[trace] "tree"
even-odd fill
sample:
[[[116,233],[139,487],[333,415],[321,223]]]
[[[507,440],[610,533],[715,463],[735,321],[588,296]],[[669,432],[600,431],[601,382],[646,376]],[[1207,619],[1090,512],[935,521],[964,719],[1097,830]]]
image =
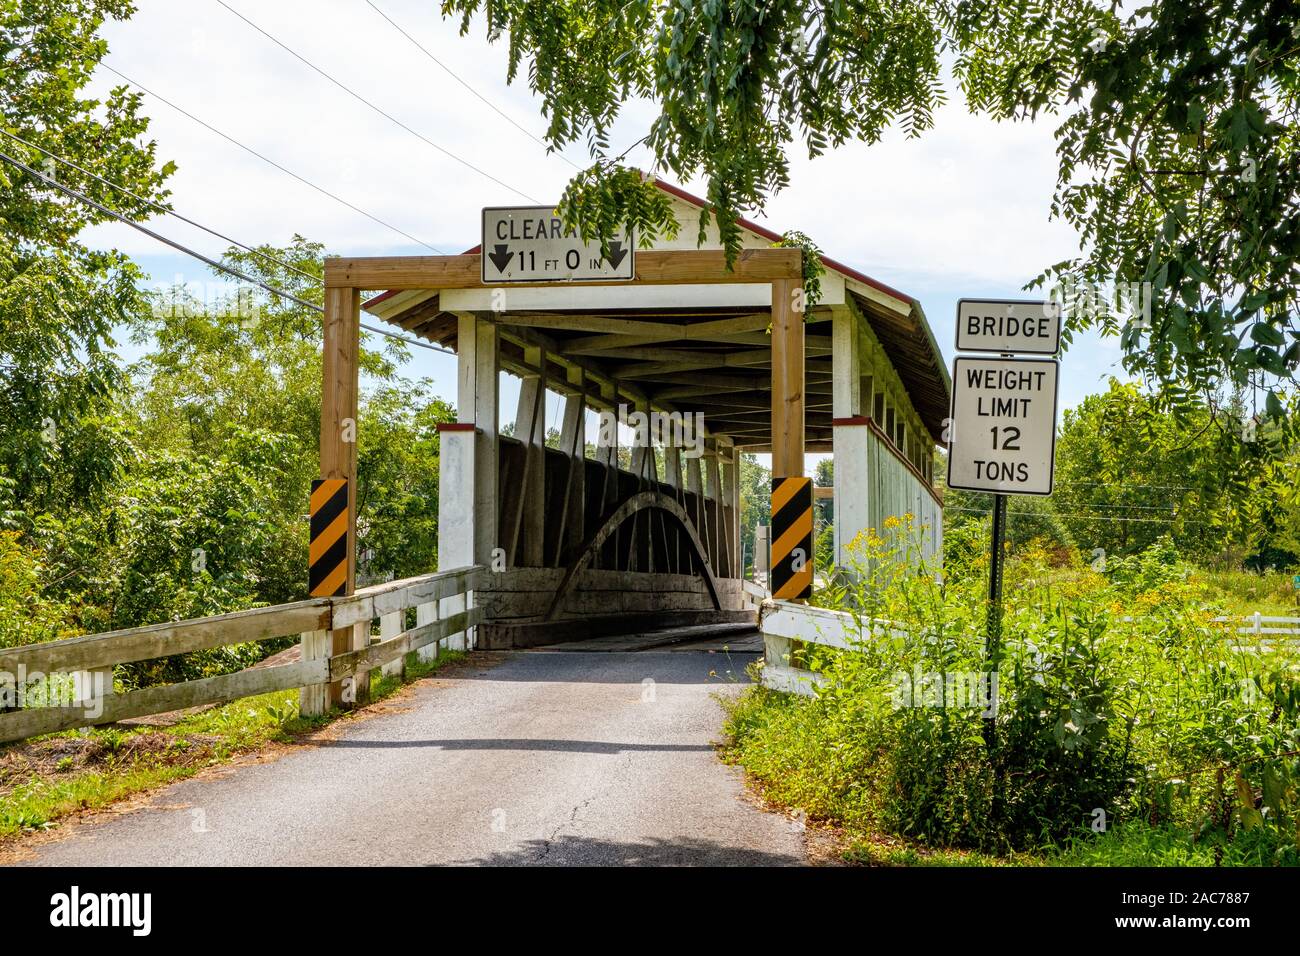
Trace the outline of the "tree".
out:
[[[1257,425],[1238,399],[1207,408],[1186,420],[1163,411],[1152,395],[1112,379],[1108,392],[1087,397],[1077,408],[1065,411],[1057,448],[1055,508],[1088,561],[1096,554],[1123,555],[1141,551],[1166,534],[1181,553],[1207,560],[1225,559],[1233,563],[1268,545],[1285,514],[1285,503],[1278,498],[1275,463],[1288,455],[1285,433],[1276,427]]]
[[[212,302],[193,303],[179,290],[160,302],[143,335],[156,344],[135,372],[144,384],[137,403],[142,413],[141,443],[153,455],[165,453],[199,461],[221,461],[258,439],[274,444],[275,479],[266,484],[262,508],[269,523],[267,542],[253,570],[259,599],[272,602],[301,599],[306,589],[306,507],[311,480],[319,474],[321,331],[319,315],[304,304],[242,287]],[[410,382],[397,374],[408,353],[404,344],[363,332],[358,362],[364,382],[357,436],[358,546],[368,575],[379,578],[423,573],[436,568],[438,454],[437,423],[454,420],[454,408],[432,395],[428,381]],[[323,246],[296,235],[287,247],[261,246],[254,252],[231,248],[225,257],[226,265],[310,304],[322,300]]]
[[[1295,12],[1286,0],[1157,0],[1126,10],[1106,0],[910,0],[886,4],[847,0],[577,0],[560,4],[442,0],[443,15],[460,17],[463,33],[482,12],[490,40],[509,36],[509,79],[524,68],[549,120],[548,139],[557,148],[584,140],[594,162],[567,186],[559,212],[586,235],[614,236],[626,222],[644,237],[677,230],[666,196],[622,163],[630,147],[616,151],[609,138],[624,101],[649,98],[660,111],[641,138],[659,167],[682,179],[704,176],[709,204],[699,228],[715,221],[730,255],[739,250],[738,214],[758,210],[789,182],[788,150],[800,144],[811,157],[854,138],[871,143],[892,125],[919,136],[947,95],[942,58],[952,56],[957,90],[973,109],[1006,120],[1058,115],[1059,180],[1051,210],[1078,228],[1085,244],[1079,258],[1051,265],[1038,279],[1070,289],[1066,339],[1090,326],[1121,335],[1128,371],[1167,387],[1163,398],[1180,406],[1225,380],[1238,386],[1267,372],[1269,414],[1282,412],[1275,379],[1294,381],[1300,346],[1295,306],[1300,288],[1300,219],[1295,210],[1300,168]],[[1127,322],[1122,311],[1089,309],[1093,292],[1126,282],[1150,283],[1150,312]]]
[[[83,228],[109,218],[5,160],[0,160],[0,422],[0,505],[7,505],[13,522],[65,503],[85,503],[108,483],[128,450],[103,414],[111,395],[123,386],[120,366],[111,355],[113,327],[141,322],[149,310],[138,268],[120,252],[91,250],[76,239]],[[130,217],[144,217],[150,209],[144,200],[164,201],[163,183],[174,167],[170,163],[155,169],[155,144],[141,141],[148,123],[139,113],[140,98],[119,86],[102,101],[79,95],[108,47],[97,34],[106,19],[125,19],[135,10],[127,0],[17,0],[0,11],[0,151]],[[121,185],[120,189],[104,186],[82,168]],[[68,159],[74,166],[56,162],[40,150]]]
[[[756,526],[761,525],[770,525],[770,507],[771,477],[770,470],[762,466],[754,454],[741,451],[738,467],[740,488],[740,536],[743,556],[748,564],[753,565],[755,552]]]

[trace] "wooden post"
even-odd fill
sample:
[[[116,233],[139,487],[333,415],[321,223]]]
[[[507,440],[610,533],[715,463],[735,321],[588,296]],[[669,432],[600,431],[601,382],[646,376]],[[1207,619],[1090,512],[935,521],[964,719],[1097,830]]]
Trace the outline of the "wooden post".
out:
[[[664,482],[674,489],[674,496],[679,504],[683,504],[684,498],[682,491],[681,447],[670,440],[664,448],[665,470]],[[684,564],[684,546],[679,527],[674,524],[671,531],[670,563],[667,570],[671,573],[689,573],[689,564]]]
[[[685,458],[686,491],[691,495],[687,502],[687,510],[705,551],[705,556],[707,559],[707,504],[704,499],[703,469],[701,465],[702,455]]]
[[[577,391],[566,398],[560,448],[569,456],[569,470],[566,491],[559,519],[559,532],[556,536],[556,551],[552,565],[556,567],[564,567],[581,546],[585,538],[585,460],[586,426],[585,378],[582,369],[570,368],[567,375],[569,384],[576,387]]]
[[[813,500],[810,480],[804,478],[804,391],[805,387],[804,320],[800,284],[795,278],[772,281],[772,327],[771,342],[772,520],[771,593],[779,599],[800,600],[810,597],[814,572]]]
[[[386,640],[397,637],[405,630],[404,626],[405,610],[389,613],[380,617],[380,633],[381,639]],[[382,671],[385,676],[397,675],[400,679],[405,673],[405,656],[401,656],[382,666]]]
[[[521,380],[514,435],[524,446],[524,467],[515,505],[511,530],[512,541],[505,545],[514,556],[514,562],[520,566],[539,567],[544,565],[544,544],[546,517],[545,491],[546,385],[546,353],[542,348],[530,346],[525,348],[525,363],[537,373]]]
[[[83,671],[73,672],[72,704],[85,708],[89,716],[98,716],[114,692],[114,666],[110,666]],[[53,678],[46,681],[46,687],[53,687]]]
[[[771,424],[772,436],[772,478],[804,476],[804,315],[795,311],[794,294],[800,284],[796,279],[781,279],[772,281],[772,332],[771,336],[772,368]]]
[[[438,619],[438,602],[427,602],[416,606],[416,626],[419,627],[433,623]],[[446,649],[449,641],[445,638],[439,641],[428,644],[418,649],[417,657],[420,661],[429,662],[434,660],[438,657],[440,648]]]
[[[739,451],[731,446],[724,461],[723,478],[725,501],[725,531],[727,543],[727,577],[742,578],[744,574],[739,531],[740,502],[739,497]]]
[[[704,456],[705,502],[707,530],[704,540],[711,566],[716,576],[726,576],[725,540],[722,528],[722,510],[723,498],[720,475],[719,462],[720,453],[715,439],[709,439]]]
[[[360,322],[360,295],[358,289],[342,287],[326,289],[323,328],[321,421],[320,426],[320,474],[322,478],[342,478],[348,481],[347,577],[344,595],[351,595],[355,589],[356,517],[356,442],[358,403],[358,365]],[[331,684],[327,696],[312,688],[304,688],[300,696],[300,710],[305,715],[320,714],[325,706],[340,707],[365,703],[369,696],[369,672],[357,672],[349,694],[342,681]],[[340,654],[362,647],[357,627],[334,629],[326,639],[323,632],[313,632],[302,636],[302,656],[305,661]]]

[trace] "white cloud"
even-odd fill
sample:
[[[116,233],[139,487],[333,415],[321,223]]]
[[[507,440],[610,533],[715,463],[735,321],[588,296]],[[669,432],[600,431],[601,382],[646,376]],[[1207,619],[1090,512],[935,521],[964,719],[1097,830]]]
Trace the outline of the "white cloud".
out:
[[[921,298],[941,344],[949,341],[948,314],[958,295],[1014,293],[1047,265],[1076,253],[1076,236],[1067,225],[1047,220],[1055,180],[1054,121],[1001,124],[969,114],[957,98],[935,114],[935,128],[913,141],[896,132],[875,145],[851,144],[816,160],[794,158],[791,187],[770,202],[767,223],[777,229],[797,228],[811,235],[829,254]],[[476,244],[481,206],[522,202],[519,195],[448,157],[367,108],[212,0],[140,0],[138,13],[126,23],[108,25],[109,64],[295,172],[447,253]],[[556,201],[574,169],[504,120],[440,69],[365,3],[354,0],[282,0],[274,4],[227,0],[232,6],[346,85],[452,153],[540,202]],[[322,196],[147,96],[144,104],[161,160],[176,160],[179,169],[170,182],[177,210],[248,243],[284,243],[296,232],[324,243],[333,254],[373,254],[422,252],[408,239]],[[374,0],[443,62],[522,126],[540,136],[546,124],[525,80],[506,85],[506,45],[486,43],[481,22],[462,38],[456,23],[441,21],[431,0]],[[166,250],[123,225],[92,229],[89,239],[153,258]],[[644,132],[655,111],[652,103],[632,102],[615,128],[614,143],[632,142]],[[213,256],[225,243],[169,220],[155,220],[156,228]],[[1079,349],[1085,381],[1093,379],[1112,349]],[[95,79],[100,92],[120,81],[102,69]],[[631,161],[648,164],[644,150],[631,152]],[[579,145],[570,151],[575,163],[586,159]]]

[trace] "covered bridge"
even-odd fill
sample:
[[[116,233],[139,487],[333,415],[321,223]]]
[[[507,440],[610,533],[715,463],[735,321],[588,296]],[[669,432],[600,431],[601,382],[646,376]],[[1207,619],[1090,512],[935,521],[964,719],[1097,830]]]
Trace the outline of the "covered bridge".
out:
[[[356,414],[358,321],[361,310],[458,354],[457,423],[442,427],[439,569],[482,564],[492,571],[471,599],[485,611],[474,641],[480,647],[528,646],[587,635],[678,624],[754,619],[741,579],[739,453],[772,453],[775,510],[786,505],[774,531],[773,590],[789,598],[804,595],[811,583],[811,515],[804,536],[803,500],[811,506],[812,488],[781,482],[805,475],[805,453],[834,453],[834,517],[837,554],[863,529],[881,527],[886,516],[912,514],[924,528],[927,554],[940,548],[942,502],[933,487],[932,458],[948,414],[950,379],[919,302],[828,257],[819,301],[802,315],[800,251],[773,247],[777,233],[742,220],[744,252],[729,272],[715,230],[702,248],[695,241],[702,200],[662,182],[674,205],[681,237],[636,252],[633,281],[494,286],[481,281],[479,248],[458,256],[327,259],[322,478],[353,478],[356,448],[338,439],[343,420]],[[619,414],[636,423],[635,412],[686,425],[684,432],[638,434],[620,455],[617,436],[591,434],[589,412]],[[503,370],[521,378],[513,429],[501,429],[500,377]],[[563,397],[559,442],[547,441],[545,395]],[[354,577],[350,558],[343,593],[350,593]]]

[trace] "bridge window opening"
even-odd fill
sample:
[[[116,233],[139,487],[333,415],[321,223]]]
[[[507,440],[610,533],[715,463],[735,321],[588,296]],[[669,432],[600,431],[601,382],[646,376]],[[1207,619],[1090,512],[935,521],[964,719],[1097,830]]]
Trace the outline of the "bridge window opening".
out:
[[[501,370],[498,374],[498,434],[509,437],[515,437],[515,425],[521,382],[519,376]]]
[[[554,391],[547,389],[545,393],[544,422],[545,445],[550,448],[561,449],[561,443],[565,401],[565,397]]]

